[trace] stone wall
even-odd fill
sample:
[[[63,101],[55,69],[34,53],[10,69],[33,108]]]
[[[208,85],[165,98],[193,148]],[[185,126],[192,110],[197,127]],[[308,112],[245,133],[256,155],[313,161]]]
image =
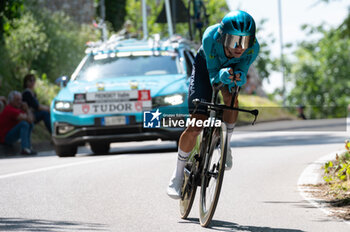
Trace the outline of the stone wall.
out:
[[[52,11],[62,11],[64,12],[77,22],[90,24],[92,21],[95,15],[94,0],[38,0],[39,4],[51,10]]]

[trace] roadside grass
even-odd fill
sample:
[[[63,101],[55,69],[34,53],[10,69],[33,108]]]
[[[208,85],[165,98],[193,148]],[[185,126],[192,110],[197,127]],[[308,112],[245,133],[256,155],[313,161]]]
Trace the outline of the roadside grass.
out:
[[[42,121],[39,123],[34,125],[33,131],[32,134],[32,143],[34,143],[49,142],[51,140],[51,136],[47,129],[46,128],[43,122]]]
[[[348,151],[340,155],[337,155],[335,160],[325,163],[323,169],[324,169],[323,178],[325,181],[328,188],[327,194],[335,199],[340,201],[337,203],[341,203],[350,206],[350,152]],[[347,144],[350,144],[346,141],[346,147],[348,148]]]
[[[297,120],[297,116],[294,115],[277,103],[272,101],[267,98],[265,98],[253,95],[245,95],[241,94],[238,98],[240,108],[251,109],[258,109],[259,113],[257,121],[260,122],[272,121],[285,120]],[[252,115],[244,113],[239,113],[238,120],[239,124],[251,123],[254,119]]]

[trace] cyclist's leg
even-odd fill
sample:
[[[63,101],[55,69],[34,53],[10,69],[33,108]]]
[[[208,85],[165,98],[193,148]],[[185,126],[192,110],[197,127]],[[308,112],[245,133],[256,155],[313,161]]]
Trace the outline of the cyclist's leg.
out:
[[[198,127],[194,126],[195,127],[190,126],[189,127],[185,129],[185,130],[180,137],[179,144],[179,149],[182,151],[186,153],[190,153],[194,147],[196,143],[196,140],[197,136],[201,133],[202,129],[202,127]],[[191,116],[191,120],[195,119],[197,122],[197,120],[201,120],[203,121],[207,119],[208,117],[207,115],[201,114],[194,114]]]
[[[167,194],[172,198],[179,199],[181,195],[181,186],[183,181],[184,175],[184,169],[187,159],[195,145],[198,135],[201,133],[202,129],[201,127],[196,127],[188,126],[182,134],[179,141],[178,152],[178,157],[175,169],[173,173],[167,190]],[[208,118],[206,115],[197,114],[193,114],[190,119],[200,120],[204,120]]]
[[[238,116],[238,111],[226,110],[225,109],[223,116],[223,121],[226,123],[231,124],[235,124],[237,120]],[[232,99],[232,93],[230,93],[226,85],[222,89],[221,87],[221,92],[223,97],[224,103],[226,106],[230,106]],[[234,107],[238,107],[238,95],[237,95],[235,100]]]
[[[225,122],[227,129],[227,138],[228,150],[226,161],[226,170],[228,170],[232,168],[232,156],[231,151],[230,142],[232,135],[238,116],[238,111],[226,110],[225,110],[223,114],[223,121]],[[225,105],[230,106],[232,99],[232,93],[230,93],[227,87],[228,86],[224,86],[221,90],[223,96],[224,102]],[[235,100],[234,107],[238,107],[238,95],[237,95]]]
[[[193,64],[193,71],[191,77],[189,89],[189,95],[188,100],[189,112],[191,115],[191,119],[196,117],[196,120],[203,120],[207,119],[207,108],[204,106],[198,106],[194,113],[195,107],[192,102],[192,100],[197,98],[201,100],[209,102],[211,98],[212,92],[212,88],[209,79],[209,74],[207,70],[206,63],[205,59],[198,53]],[[176,199],[180,199],[180,190],[182,183],[184,175],[184,167],[188,157],[196,143],[197,136],[200,134],[202,128],[195,127],[189,126],[182,134],[179,141],[178,154],[178,158],[175,170],[170,181],[167,192],[169,196]]]

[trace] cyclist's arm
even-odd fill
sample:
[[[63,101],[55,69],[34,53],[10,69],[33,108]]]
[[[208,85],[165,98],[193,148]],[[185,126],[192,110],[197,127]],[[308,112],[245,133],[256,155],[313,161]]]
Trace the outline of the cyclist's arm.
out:
[[[247,77],[248,70],[251,65],[255,60],[256,59],[260,49],[259,43],[256,41],[252,48],[251,48],[246,51],[249,55],[240,62],[234,66],[233,73],[236,74],[240,74],[240,77],[241,81],[237,81],[237,85],[241,86],[245,84],[247,80],[246,79],[246,75]]]
[[[204,56],[206,61],[210,82],[211,84],[216,83],[220,81],[219,77],[220,65],[219,59],[216,53],[214,46],[215,40],[214,42],[213,35],[212,36],[213,31],[212,27],[208,27],[205,31],[203,35],[202,48],[201,47],[202,52],[202,56]]]
[[[217,83],[221,82],[223,76],[225,77],[229,77],[230,75],[227,69],[220,69],[220,64],[219,59],[214,46],[215,41],[212,37],[211,33],[212,31],[210,26],[205,32],[203,36],[202,46],[202,50],[203,50],[206,62],[210,80],[211,84]]]

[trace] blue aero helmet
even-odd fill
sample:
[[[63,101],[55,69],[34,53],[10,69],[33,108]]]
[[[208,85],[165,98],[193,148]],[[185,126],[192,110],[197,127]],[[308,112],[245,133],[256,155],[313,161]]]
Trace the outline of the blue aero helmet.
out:
[[[217,31],[214,36],[214,39],[221,43],[228,48],[235,48],[240,46],[245,49],[252,47],[254,43],[255,39],[256,26],[253,17],[245,11],[236,10],[231,12],[224,16]]]

